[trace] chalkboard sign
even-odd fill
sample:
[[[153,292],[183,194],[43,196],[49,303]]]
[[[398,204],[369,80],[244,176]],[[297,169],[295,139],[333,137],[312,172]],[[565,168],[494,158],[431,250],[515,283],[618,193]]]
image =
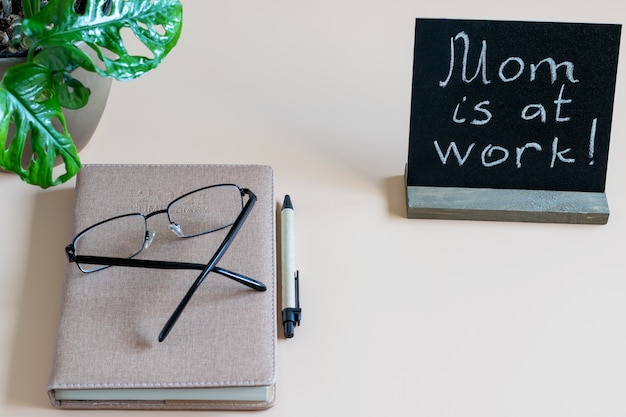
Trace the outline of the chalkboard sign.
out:
[[[608,207],[604,196],[621,30],[621,25],[597,24],[432,19],[417,19],[416,26],[409,148],[406,174],[408,217],[472,218],[490,220],[553,221],[559,222],[606,223]],[[478,202],[468,202],[468,196],[477,196]],[[507,199],[505,210],[502,201],[488,201],[494,198],[498,200]]]

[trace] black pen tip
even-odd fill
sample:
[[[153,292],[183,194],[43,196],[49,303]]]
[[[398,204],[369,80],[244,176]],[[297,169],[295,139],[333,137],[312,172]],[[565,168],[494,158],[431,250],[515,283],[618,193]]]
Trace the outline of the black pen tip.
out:
[[[301,308],[286,308],[282,310],[282,319],[284,330],[284,334],[285,338],[292,338],[294,335],[295,326],[300,325],[301,315]]]
[[[283,323],[284,329],[284,334],[285,338],[293,338],[294,334],[294,322],[290,321],[286,321],[288,322]]]
[[[289,195],[285,195],[285,197],[283,203],[282,209],[293,209],[293,207],[291,199]]]

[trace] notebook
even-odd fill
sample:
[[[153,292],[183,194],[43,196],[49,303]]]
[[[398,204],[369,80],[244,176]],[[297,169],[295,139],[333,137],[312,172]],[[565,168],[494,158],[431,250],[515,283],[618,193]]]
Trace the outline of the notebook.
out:
[[[219,267],[256,279],[266,285],[267,291],[256,291],[214,272],[208,273],[163,343],[157,340],[160,331],[200,272],[193,270],[171,270],[116,266],[90,273],[82,273],[74,262],[67,265],[54,357],[48,391],[53,405],[58,408],[100,409],[264,409],[273,405],[275,398],[277,320],[275,296],[275,209],[272,168],[260,165],[85,165],[77,175],[76,185],[74,230],[67,243],[79,232],[100,221],[119,215],[136,212],[144,214],[167,208],[168,203],[184,193],[209,185],[227,183],[251,190],[257,196],[257,201],[232,243],[218,263]],[[147,219],[148,228],[155,233],[150,246],[135,258],[177,262],[207,263],[226,235],[228,228],[192,238],[178,238],[170,229],[167,214],[158,214]]]

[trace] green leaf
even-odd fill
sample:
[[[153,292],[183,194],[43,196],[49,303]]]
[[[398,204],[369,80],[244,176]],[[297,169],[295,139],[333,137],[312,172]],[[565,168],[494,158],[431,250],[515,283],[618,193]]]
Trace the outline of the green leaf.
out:
[[[110,7],[106,7],[108,0],[89,0],[84,14],[78,15],[73,8],[75,0],[51,0],[37,15],[23,22],[23,32],[34,40],[31,51],[38,47],[62,46],[82,41],[94,50],[101,62],[95,66],[96,71],[104,76],[112,76],[119,80],[129,80],[140,76],[159,65],[163,59],[177,43],[182,29],[182,6],[179,0],[110,0]],[[150,51],[151,56],[131,55],[128,48],[138,40]],[[131,32],[133,36],[130,40],[125,37]]]
[[[38,185],[44,188],[65,182],[76,174],[81,166],[77,151],[70,137],[58,99],[52,84],[52,72],[46,67],[32,63],[25,63],[8,68],[0,85],[0,165],[3,169],[17,173],[25,182]],[[59,156],[64,160],[66,172],[57,178],[53,178],[53,169],[55,161]],[[52,124],[56,120],[60,126],[60,131]]]
[[[73,78],[71,74],[76,68],[80,66],[90,71],[94,71],[93,64],[89,57],[78,48],[74,47],[51,47],[43,50],[34,56],[33,62],[46,67],[50,69],[52,73],[53,86],[61,106],[70,109],[77,109],[86,105],[89,99],[90,93],[90,89],[86,87],[79,81]]]
[[[70,44],[68,45],[49,47],[35,54],[31,61],[40,65],[48,67],[51,71],[61,71],[70,73],[80,66],[90,71],[95,71],[94,64],[88,56],[76,46]]]
[[[65,108],[72,109],[78,109],[84,107],[88,102],[91,92],[91,90],[83,85],[79,80],[75,79],[70,76],[64,77],[63,74],[53,74],[55,92],[57,95],[60,105]]]

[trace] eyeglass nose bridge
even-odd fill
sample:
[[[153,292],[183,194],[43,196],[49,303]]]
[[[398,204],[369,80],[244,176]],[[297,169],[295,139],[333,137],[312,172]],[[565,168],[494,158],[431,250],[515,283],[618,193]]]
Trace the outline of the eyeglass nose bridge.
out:
[[[169,227],[170,230],[179,237],[185,237],[185,235],[182,230],[182,229],[179,224],[175,223],[176,222],[171,222],[168,227]]]
[[[148,249],[152,243],[154,238],[156,234],[154,231],[150,232],[151,231],[146,230],[146,233],[144,241],[144,249]]]

